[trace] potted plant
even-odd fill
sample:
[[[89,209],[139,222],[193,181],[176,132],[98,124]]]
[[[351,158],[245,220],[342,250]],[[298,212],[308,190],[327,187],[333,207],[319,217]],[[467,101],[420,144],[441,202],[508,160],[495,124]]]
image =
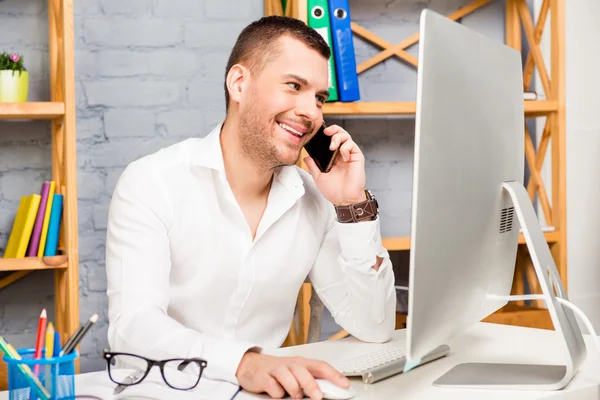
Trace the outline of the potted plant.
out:
[[[4,52],[0,54],[0,102],[23,102],[27,101],[29,84],[29,74],[23,64],[23,56],[16,53],[10,53]]]

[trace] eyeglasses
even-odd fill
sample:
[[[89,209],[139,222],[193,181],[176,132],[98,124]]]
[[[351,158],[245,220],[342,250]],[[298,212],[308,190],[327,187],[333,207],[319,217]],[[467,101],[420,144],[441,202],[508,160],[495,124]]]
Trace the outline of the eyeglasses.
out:
[[[154,360],[130,353],[112,352],[104,350],[101,357],[107,361],[109,378],[119,386],[115,390],[115,394],[119,393],[127,387],[140,383],[146,378],[153,366],[158,366],[160,370],[162,378],[169,387],[178,390],[190,390],[197,386],[204,370],[208,364],[205,360],[198,358],[181,358],[161,360]],[[125,372],[130,372],[134,369],[133,373],[125,374],[122,368],[126,368]]]

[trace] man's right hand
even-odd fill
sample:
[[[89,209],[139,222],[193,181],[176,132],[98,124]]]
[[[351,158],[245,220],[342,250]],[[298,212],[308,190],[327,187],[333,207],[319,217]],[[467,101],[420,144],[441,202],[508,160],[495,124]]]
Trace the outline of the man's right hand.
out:
[[[325,362],[298,357],[277,357],[249,351],[243,357],[237,369],[236,376],[242,388],[247,391],[254,393],[266,393],[273,398],[283,398],[287,394],[293,398],[300,399],[306,394],[312,400],[321,400],[323,396],[315,380],[316,378],[326,379],[343,388],[348,388],[350,384],[349,379]]]

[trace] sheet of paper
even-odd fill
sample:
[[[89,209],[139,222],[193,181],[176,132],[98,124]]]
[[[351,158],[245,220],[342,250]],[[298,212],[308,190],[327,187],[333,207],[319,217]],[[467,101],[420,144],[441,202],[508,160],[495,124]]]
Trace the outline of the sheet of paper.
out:
[[[196,388],[189,390],[178,390],[170,388],[163,380],[158,369],[154,367],[149,374],[141,383],[128,387],[120,393],[116,395],[112,394],[117,385],[110,380],[107,371],[96,372],[77,376],[76,381],[76,392],[77,396],[87,396],[83,398],[93,399],[96,398],[102,399],[127,400],[161,400],[165,399],[204,400],[231,400],[238,391],[238,386],[228,382],[216,381],[202,377]]]

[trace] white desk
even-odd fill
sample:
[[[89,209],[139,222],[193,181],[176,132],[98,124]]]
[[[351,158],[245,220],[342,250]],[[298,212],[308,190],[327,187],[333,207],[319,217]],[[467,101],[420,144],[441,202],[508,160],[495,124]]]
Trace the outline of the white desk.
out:
[[[453,389],[444,389],[432,386],[432,382],[458,363],[475,361],[523,363],[561,363],[564,359],[564,352],[554,331],[542,330],[487,323],[480,323],[456,339],[448,342],[451,351],[448,356],[410,371],[406,374],[397,375],[371,385],[363,384],[360,379],[352,379],[352,385],[360,394],[353,399],[359,400],[400,399],[404,400],[453,399],[501,400],[538,399],[546,398],[556,400],[576,399],[581,400],[600,400],[600,360],[591,336],[586,335],[587,358],[579,372],[565,389],[553,392],[495,391]],[[363,343],[359,344],[355,338],[347,338],[342,340],[283,348],[270,353],[280,355],[298,355],[327,361],[331,361],[342,355],[351,356],[367,352],[372,345]],[[234,400],[248,400],[265,399],[269,397],[241,392],[236,396]],[[404,341],[405,330],[397,330],[394,336],[394,341]]]
[[[451,389],[443,389],[432,386],[432,382],[456,364],[471,361],[477,361],[525,363],[563,363],[564,352],[554,331],[542,330],[484,323],[480,323],[459,337],[449,342],[451,350],[448,356],[415,369],[406,374],[401,374],[371,385],[363,384],[359,379],[353,379],[353,386],[360,394],[353,399],[359,400],[400,399],[406,400],[413,399],[423,400],[434,399],[488,400],[505,399],[600,400],[600,361],[592,338],[586,334],[587,357],[579,372],[564,390],[551,392],[517,391],[494,391]],[[204,388],[213,391],[214,396],[208,396],[162,388],[151,382],[143,389],[144,382],[135,390],[127,389],[118,397],[111,397],[113,385],[109,380],[105,371],[78,375],[76,379],[76,394],[101,394],[101,399],[124,398],[136,394],[136,399],[193,399],[230,400],[227,396],[216,396],[217,388],[219,393],[235,393],[235,387],[212,387],[210,382],[205,382]],[[280,355],[297,355],[329,361],[342,355],[347,356],[358,355],[378,345],[359,343],[354,337],[346,339],[278,349],[269,353]],[[250,400],[267,399],[268,396],[239,392],[234,400]],[[397,341],[404,341],[405,330],[399,330],[395,332],[394,340],[386,345],[392,345]],[[0,396],[0,400],[8,400],[8,394],[4,391]],[[137,397],[142,393],[151,393],[151,396]]]

